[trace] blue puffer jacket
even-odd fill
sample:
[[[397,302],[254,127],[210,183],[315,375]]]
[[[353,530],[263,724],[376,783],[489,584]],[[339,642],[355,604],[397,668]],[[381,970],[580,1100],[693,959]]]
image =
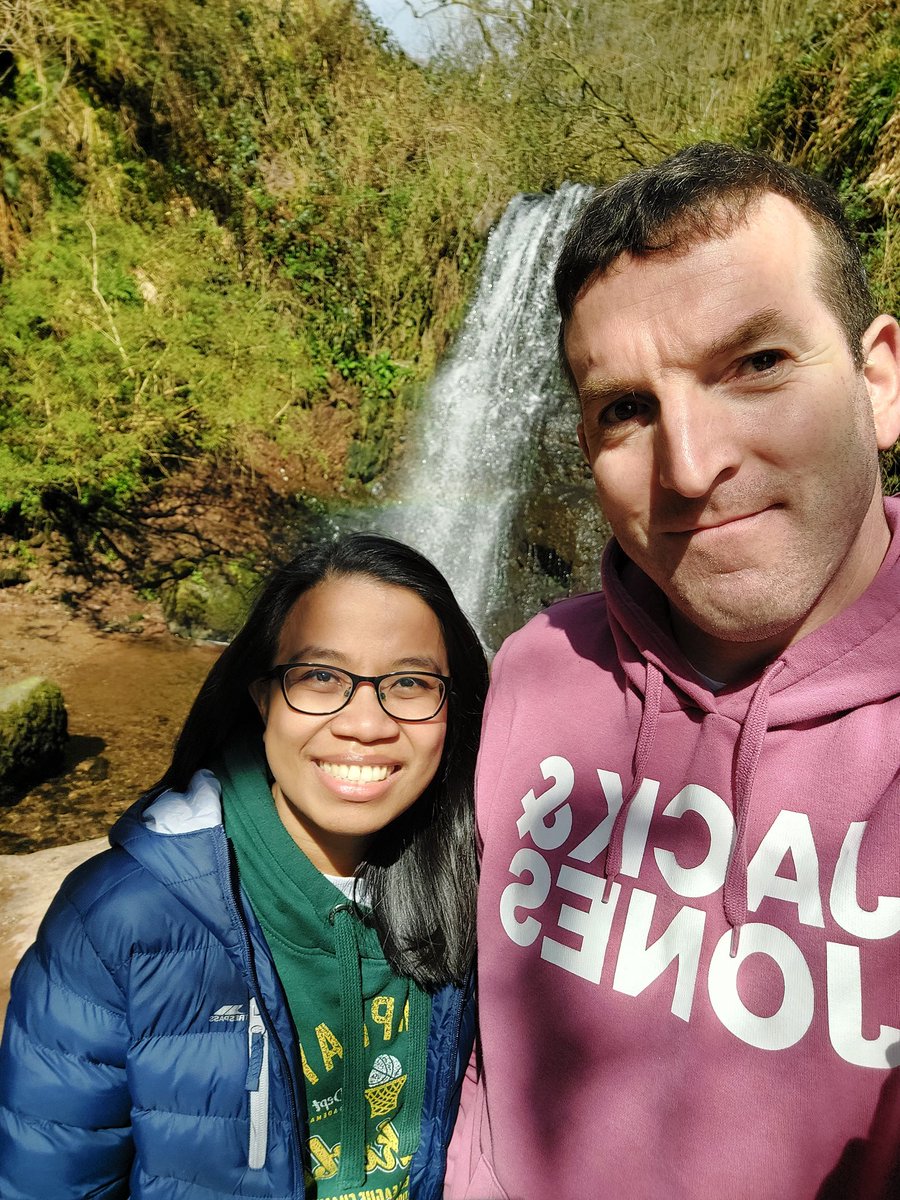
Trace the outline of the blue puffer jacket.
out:
[[[303,1200],[307,1130],[299,1051],[281,986],[263,936],[249,905],[242,899],[217,803],[198,812],[185,802],[178,827],[156,832],[144,801],[133,807],[111,830],[112,849],[85,863],[66,880],[15,975],[0,1057],[0,1195],[5,1200],[84,1200],[88,1197],[145,1200],[213,1200],[237,1197]],[[441,1194],[446,1152],[474,1034],[473,993],[446,987],[433,1002],[420,1147],[411,1163],[410,1200],[436,1200]]]

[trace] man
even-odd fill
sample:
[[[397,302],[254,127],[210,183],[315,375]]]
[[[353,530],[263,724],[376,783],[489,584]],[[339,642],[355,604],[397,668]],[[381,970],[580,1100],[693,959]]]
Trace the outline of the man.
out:
[[[478,824],[483,847],[479,926],[481,1062],[454,1145],[448,1197],[522,1200],[874,1200],[900,1193],[900,503],[881,497],[877,453],[900,435],[900,330],[893,317],[875,315],[857,250],[834,195],[822,183],[759,155],[702,143],[606,188],[591,200],[565,244],[556,275],[563,361],[581,402],[579,438],[614,537],[603,558],[603,592],[564,601],[528,623],[497,655],[479,768]]]

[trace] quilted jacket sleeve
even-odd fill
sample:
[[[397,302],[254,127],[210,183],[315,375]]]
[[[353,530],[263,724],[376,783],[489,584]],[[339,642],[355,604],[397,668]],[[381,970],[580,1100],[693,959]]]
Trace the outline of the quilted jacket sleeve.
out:
[[[64,884],[43,922],[35,945],[27,952],[15,974],[0,1055],[0,1195],[6,1200],[77,1200],[127,1197],[132,1151],[129,1092],[124,1059],[128,1042],[124,997],[112,973],[115,964],[104,960],[90,933],[96,936],[95,921],[87,925],[76,901],[77,891]]]

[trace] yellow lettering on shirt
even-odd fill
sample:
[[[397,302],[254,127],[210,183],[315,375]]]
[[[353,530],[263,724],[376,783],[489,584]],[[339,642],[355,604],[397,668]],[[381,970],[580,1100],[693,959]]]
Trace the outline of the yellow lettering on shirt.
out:
[[[320,1137],[315,1135],[310,1138],[309,1146],[313,1161],[313,1178],[317,1181],[333,1178],[338,1174],[340,1162],[340,1144],[336,1143],[333,1147],[329,1147]]]
[[[306,1057],[302,1044],[300,1046],[300,1053],[303,1073],[308,1082],[313,1085],[319,1083],[319,1078],[310,1066]]]
[[[392,996],[378,996],[372,1001],[371,1012],[373,1021],[383,1027],[383,1041],[390,1041],[393,1035],[392,1031],[395,1002]]]
[[[325,1023],[321,1023],[316,1026],[316,1035],[326,1071],[331,1072],[335,1057],[343,1058],[343,1047],[339,1040]]]
[[[376,1128],[375,1144],[367,1146],[365,1168],[367,1175],[376,1170],[393,1171],[399,1166],[407,1167],[412,1160],[412,1156],[400,1156],[399,1151],[399,1137],[390,1117],[380,1123]]]

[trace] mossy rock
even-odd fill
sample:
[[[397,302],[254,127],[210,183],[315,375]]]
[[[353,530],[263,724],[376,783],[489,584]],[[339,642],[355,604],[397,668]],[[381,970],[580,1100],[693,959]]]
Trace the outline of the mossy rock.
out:
[[[30,780],[50,772],[61,761],[67,738],[67,714],[61,690],[56,684],[38,677],[30,677],[0,689],[0,795],[7,793]]]
[[[163,585],[160,591],[160,599],[170,629],[179,635],[204,640],[228,641],[237,633],[247,616],[260,579],[256,571],[240,563],[210,560],[196,566],[188,573]]]
[[[29,576],[26,570],[18,565],[0,564],[0,588],[13,587],[28,582]]]

